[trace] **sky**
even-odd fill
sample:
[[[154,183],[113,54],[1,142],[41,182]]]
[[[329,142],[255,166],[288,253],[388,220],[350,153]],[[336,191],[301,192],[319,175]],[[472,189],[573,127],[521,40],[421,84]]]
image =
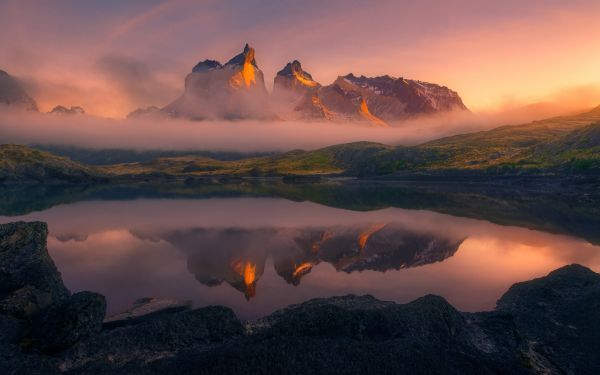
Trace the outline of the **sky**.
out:
[[[275,74],[289,61],[298,59],[317,81],[326,84],[349,72],[371,76],[386,74],[438,83],[456,90],[472,111],[483,112],[542,102],[570,102],[587,108],[600,103],[600,22],[600,2],[596,0],[425,0],[417,1],[246,0],[164,1],[78,0],[0,0],[0,68],[21,79],[44,112],[56,105],[81,105],[92,115],[120,118],[138,107],[166,105],[182,93],[184,77],[198,61],[210,58],[224,62],[241,51],[246,41],[256,48],[257,61],[270,88]]]

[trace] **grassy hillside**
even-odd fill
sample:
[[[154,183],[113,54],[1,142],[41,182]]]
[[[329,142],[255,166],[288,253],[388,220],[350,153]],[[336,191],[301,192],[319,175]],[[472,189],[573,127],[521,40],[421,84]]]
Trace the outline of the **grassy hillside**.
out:
[[[583,171],[593,169],[600,168],[600,122],[595,123],[573,131],[565,136],[555,141],[539,145],[535,147],[532,153],[532,158],[540,161],[546,165],[560,165],[578,171]]]
[[[101,174],[94,168],[74,162],[67,158],[59,157],[49,153],[29,148],[30,147],[15,145],[0,145],[0,182],[6,183],[17,182],[44,182],[79,181],[101,177]]]
[[[196,156],[160,158],[148,162],[113,165],[103,168],[105,172],[115,174],[142,174],[161,173],[173,175],[206,175],[273,176],[290,174],[299,175],[325,175],[340,174],[354,176],[365,176],[382,175],[401,172],[459,170],[490,172],[524,170],[528,171],[543,170],[574,165],[581,167],[593,168],[597,167],[598,147],[592,143],[597,141],[597,125],[589,125],[600,121],[600,106],[591,112],[569,117],[558,117],[522,125],[505,126],[490,130],[444,138],[413,147],[395,147],[367,142],[359,142],[333,146],[313,151],[297,150],[274,156],[255,157],[232,161],[222,161]]]

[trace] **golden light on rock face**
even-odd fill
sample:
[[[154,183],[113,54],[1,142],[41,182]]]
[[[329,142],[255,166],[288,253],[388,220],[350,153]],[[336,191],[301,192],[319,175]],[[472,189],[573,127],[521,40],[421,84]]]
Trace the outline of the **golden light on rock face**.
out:
[[[315,87],[319,84],[318,83],[314,81],[303,76],[302,74],[295,70],[293,70],[293,74],[297,81],[301,83],[303,85],[309,87]]]
[[[386,223],[377,223],[379,224],[374,224],[370,226],[366,231],[361,232],[358,238],[359,248],[361,252],[363,251],[370,237],[382,229],[386,226]]]
[[[365,99],[363,98],[362,98],[360,107],[359,112],[363,118],[364,118],[373,124],[373,125],[383,127],[389,127],[389,125],[384,121],[371,113],[369,109]]]
[[[248,87],[256,83],[255,73],[255,69],[252,63],[254,59],[255,54],[255,50],[253,48],[249,48],[247,53],[245,59],[241,73],[246,87]]]

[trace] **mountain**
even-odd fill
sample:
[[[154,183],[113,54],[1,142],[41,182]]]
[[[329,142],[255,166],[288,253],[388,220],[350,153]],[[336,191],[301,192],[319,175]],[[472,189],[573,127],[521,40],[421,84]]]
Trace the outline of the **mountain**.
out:
[[[311,74],[304,70],[298,59],[288,63],[276,74],[272,95],[268,95],[264,81],[264,76],[255,59],[255,50],[246,44],[243,51],[224,64],[216,60],[207,59],[196,64],[185,80],[185,89],[182,96],[160,111],[171,116],[195,119],[305,119],[341,121],[363,121],[375,126],[389,126],[388,122],[401,120],[420,115],[467,109],[457,93],[445,87],[435,84],[386,76],[370,78],[350,74],[338,77],[332,84],[325,86],[314,80]],[[134,117],[155,111],[137,110],[127,117]]]
[[[68,115],[81,115],[85,114],[85,110],[82,107],[78,106],[72,106],[69,108],[65,107],[61,105],[59,105],[55,107],[49,112],[47,112],[51,114]]]
[[[294,60],[277,73],[274,82],[273,97],[284,110],[292,110],[292,117],[308,119],[347,121],[365,121],[375,126],[388,126],[388,122],[401,120],[420,115],[460,110],[467,111],[466,107],[457,93],[445,87],[435,84],[386,76],[370,78],[363,76],[358,77],[351,74],[338,77],[331,85],[323,86],[314,80],[310,74],[303,70],[300,61]]]
[[[387,75],[378,77],[370,78],[363,76],[358,77],[352,74],[337,78],[332,84],[319,89],[316,94],[319,100],[319,104],[324,106],[335,117],[352,119],[357,118],[366,120],[375,125],[384,126],[389,122],[401,120],[420,115],[454,111],[467,111],[466,107],[457,93],[445,87],[435,84],[401,78],[394,78]],[[302,107],[297,110],[303,110],[307,107]]]
[[[6,105],[12,108],[22,109],[32,111],[37,111],[38,109],[35,100],[30,97],[19,82],[14,77],[10,76],[7,72],[0,70],[0,105]]]
[[[255,57],[255,50],[246,44],[243,51],[229,60],[225,65],[215,60],[205,60],[197,64],[186,77],[184,94],[172,103],[166,106],[162,111],[176,117],[186,117],[194,119],[265,119],[272,118],[268,108],[268,96],[262,71],[258,67]]]

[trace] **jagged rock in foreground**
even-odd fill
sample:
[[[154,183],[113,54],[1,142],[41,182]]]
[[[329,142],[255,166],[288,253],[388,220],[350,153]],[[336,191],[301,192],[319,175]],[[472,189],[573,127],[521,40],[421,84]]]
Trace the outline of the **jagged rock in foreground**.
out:
[[[69,294],[46,248],[47,228],[46,223],[36,222],[30,223],[19,222],[11,224],[0,225],[0,291],[2,299],[0,303],[0,313],[22,318],[29,319],[45,308],[68,298]]]
[[[20,83],[6,72],[0,69],[0,106],[5,105],[11,108],[32,111],[38,111],[37,105],[34,99],[30,97]]]
[[[51,306],[33,319],[32,331],[31,334],[34,346],[45,353],[54,354],[66,349],[80,340],[101,331],[102,327],[102,322],[106,313],[106,302],[105,297],[99,294],[90,292],[80,292],[73,295],[60,303]]]
[[[65,293],[52,304],[29,319],[24,319],[6,311],[0,312],[0,372],[4,374],[56,373],[77,374],[274,374],[364,374],[401,373],[424,374],[600,374],[600,324],[598,318],[600,307],[600,275],[582,266],[570,265],[555,271],[543,278],[516,284],[499,300],[495,312],[461,313],[441,297],[429,295],[406,304],[380,301],[370,296],[351,296],[316,299],[286,308],[256,321],[244,322],[237,319],[230,308],[215,306],[156,314],[124,326],[98,328],[103,299],[91,293],[77,294],[69,298]],[[0,226],[0,261],[3,267],[0,275],[8,280],[6,264],[19,259],[14,253],[30,254],[18,264],[35,264],[35,253],[44,267],[35,266],[36,273],[16,272],[14,279],[30,276],[34,285],[41,272],[47,280],[61,280],[45,251],[45,243],[46,227],[41,223],[14,223]],[[60,340],[52,355],[39,354],[36,344],[41,340],[40,333],[47,341]],[[2,302],[15,286],[10,284],[2,284]],[[38,318],[51,330],[38,329]],[[75,331],[65,335],[70,326]]]

